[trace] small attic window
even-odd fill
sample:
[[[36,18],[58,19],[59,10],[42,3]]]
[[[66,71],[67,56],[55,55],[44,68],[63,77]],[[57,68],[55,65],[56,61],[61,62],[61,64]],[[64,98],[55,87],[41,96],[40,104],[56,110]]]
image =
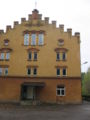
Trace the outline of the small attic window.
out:
[[[65,45],[64,44],[64,40],[63,39],[59,39],[58,41],[58,45],[61,46]]]
[[[7,46],[8,46],[9,40],[8,39],[4,39],[4,45]]]

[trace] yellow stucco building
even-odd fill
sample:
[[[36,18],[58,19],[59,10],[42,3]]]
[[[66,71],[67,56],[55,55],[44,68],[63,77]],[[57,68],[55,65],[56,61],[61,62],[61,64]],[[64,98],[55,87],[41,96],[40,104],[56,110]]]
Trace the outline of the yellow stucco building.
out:
[[[7,26],[6,28],[6,32],[4,34],[4,30],[0,30],[0,101],[5,101],[18,102],[26,100],[34,102],[60,103],[81,103],[81,81],[80,60],[80,33],[76,32],[75,35],[72,35],[72,29],[67,29],[66,33],[64,30],[64,25],[59,25],[59,27],[56,27],[56,21],[52,21],[52,23],[49,23],[49,18],[47,17],[46,16],[44,20],[42,20],[42,15],[41,13],[40,15],[38,10],[34,9],[30,15],[28,16],[28,20],[25,19],[27,18],[21,18],[21,22],[19,25],[19,22],[15,20],[13,28],[11,26]]]

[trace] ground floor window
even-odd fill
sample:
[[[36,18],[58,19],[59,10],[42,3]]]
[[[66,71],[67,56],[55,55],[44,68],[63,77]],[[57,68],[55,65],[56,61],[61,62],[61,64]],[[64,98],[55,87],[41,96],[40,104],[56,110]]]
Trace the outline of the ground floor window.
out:
[[[57,96],[65,96],[65,87],[63,86],[58,85],[56,89],[56,92]]]

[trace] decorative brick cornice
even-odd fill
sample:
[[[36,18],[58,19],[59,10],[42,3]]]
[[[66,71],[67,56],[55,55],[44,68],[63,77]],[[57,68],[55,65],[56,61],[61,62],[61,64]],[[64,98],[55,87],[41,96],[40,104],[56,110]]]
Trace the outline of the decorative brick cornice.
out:
[[[38,34],[42,33],[45,34],[45,31],[43,30],[37,30],[39,31],[34,30],[28,31],[30,30],[26,30],[22,32],[24,33],[22,34],[34,34],[32,33]]]
[[[11,52],[13,50],[10,48],[2,48],[1,47],[0,52]]]
[[[37,68],[39,66],[35,65],[28,65],[25,67],[30,68]]]
[[[54,67],[59,68],[67,68],[69,66],[63,66],[57,65]]]
[[[27,51],[30,52],[38,52],[41,51],[37,48],[28,48]]]
[[[55,48],[55,52],[61,52],[59,51],[66,52],[69,50],[66,48]]]
[[[8,65],[0,65],[1,68],[8,68],[10,66]]]

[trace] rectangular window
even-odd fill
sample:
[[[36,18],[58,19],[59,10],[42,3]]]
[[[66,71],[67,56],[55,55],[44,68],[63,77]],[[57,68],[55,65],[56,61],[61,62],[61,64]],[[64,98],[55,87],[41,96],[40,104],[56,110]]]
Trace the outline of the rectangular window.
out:
[[[5,41],[4,44],[6,46],[8,46],[8,41]]]
[[[37,54],[38,53],[34,52],[34,60],[37,60]]]
[[[6,60],[9,60],[10,58],[10,53],[6,53]]]
[[[62,72],[64,73],[62,73],[64,77],[65,75],[66,77],[66,67],[65,69],[64,67]]]
[[[56,60],[60,60],[60,53],[55,54],[57,55],[56,58]]]
[[[65,96],[65,87],[63,86],[57,86],[56,90],[57,96]]]
[[[37,75],[37,68],[34,68],[33,71],[33,75]]]
[[[24,45],[29,45],[29,34],[25,34],[24,37]]]
[[[2,74],[2,68],[0,68],[0,77]]]
[[[62,60],[66,60],[66,53],[64,53],[66,52],[62,53]]]
[[[30,75],[31,75],[31,68],[28,68],[27,70],[27,74]]]
[[[43,34],[39,34],[38,37],[38,45],[43,45],[44,43],[44,35]]]
[[[36,34],[32,34],[31,37],[31,45],[36,45]]]
[[[57,68],[57,76],[60,76],[60,68]]]
[[[30,51],[28,54],[28,60],[31,60],[32,58],[32,53]]]
[[[5,68],[4,70],[4,74],[7,75],[8,75],[8,68]]]
[[[4,53],[1,53],[0,58],[2,60],[4,60]]]

